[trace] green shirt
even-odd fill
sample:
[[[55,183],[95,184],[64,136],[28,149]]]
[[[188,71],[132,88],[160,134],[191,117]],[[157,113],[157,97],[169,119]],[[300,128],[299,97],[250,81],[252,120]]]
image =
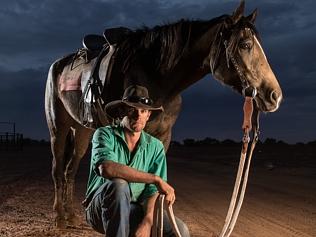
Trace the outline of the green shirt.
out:
[[[125,138],[123,128],[119,126],[105,126],[97,129],[93,135],[92,144],[92,149],[90,171],[87,188],[86,197],[88,197],[100,186],[107,180],[99,174],[98,166],[105,161],[111,161],[120,163],[141,171],[154,174],[161,177],[163,180],[167,181],[167,171],[165,151],[161,141],[143,131],[141,133],[140,140],[135,152],[131,153],[128,148]],[[129,183],[131,193],[132,201],[141,201],[151,196],[158,191],[154,184],[136,183]]]

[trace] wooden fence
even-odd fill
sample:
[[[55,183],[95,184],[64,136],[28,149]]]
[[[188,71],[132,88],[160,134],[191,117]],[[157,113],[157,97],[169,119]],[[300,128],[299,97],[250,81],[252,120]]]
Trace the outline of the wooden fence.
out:
[[[23,134],[15,133],[11,133],[8,132],[4,133],[0,133],[0,150],[7,150],[5,151],[12,150],[23,150]]]

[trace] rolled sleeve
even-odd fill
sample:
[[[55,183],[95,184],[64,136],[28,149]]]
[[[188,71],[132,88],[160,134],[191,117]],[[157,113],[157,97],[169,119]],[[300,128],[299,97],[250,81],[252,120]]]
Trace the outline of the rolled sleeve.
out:
[[[99,165],[106,161],[112,161],[117,162],[118,160],[117,154],[115,154],[114,149],[114,140],[112,134],[111,136],[112,131],[110,128],[104,127],[106,128],[98,128],[95,132],[93,136],[92,143],[92,158],[91,156],[92,167],[94,171],[97,175],[100,175],[98,167],[99,167]]]

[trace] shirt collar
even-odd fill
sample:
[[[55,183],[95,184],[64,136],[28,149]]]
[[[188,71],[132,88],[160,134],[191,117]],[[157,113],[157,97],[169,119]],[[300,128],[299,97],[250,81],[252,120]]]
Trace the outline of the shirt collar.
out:
[[[140,137],[139,147],[145,147],[149,142],[150,144],[151,138],[149,134],[147,134],[143,129],[142,131]],[[123,126],[119,125],[114,127],[114,133],[122,139],[126,143],[124,132],[124,130]]]

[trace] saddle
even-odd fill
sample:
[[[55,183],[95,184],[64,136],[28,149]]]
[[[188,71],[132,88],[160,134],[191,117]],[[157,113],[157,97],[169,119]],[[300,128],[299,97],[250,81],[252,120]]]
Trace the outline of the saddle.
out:
[[[129,29],[125,27],[119,27],[115,28],[111,28],[107,29],[103,32],[103,36],[101,35],[91,34],[85,35],[82,41],[83,46],[84,48],[87,52],[87,58],[90,60],[98,56],[100,52],[105,46],[118,44],[124,40],[132,31]]]
[[[102,99],[101,94],[103,93],[103,89],[109,81],[111,74],[111,68],[116,57],[112,57],[116,50],[118,44],[124,40],[132,31],[127,28],[122,27],[105,29],[103,36],[91,34],[85,36],[82,41],[83,47],[73,54],[70,64],[65,66],[59,80],[60,91],[81,90],[82,94],[79,103],[79,118],[82,125],[89,128],[94,128],[108,124],[105,113],[103,109],[105,103]]]
[[[84,87],[79,106],[80,116],[81,121],[84,126],[92,128],[107,124],[106,115],[103,110],[104,102],[101,97],[105,82],[109,76],[110,61],[114,52],[116,49],[116,45],[123,41],[132,31],[130,29],[123,27],[119,27],[117,28],[112,28],[104,30],[103,36],[92,34],[86,35],[83,39],[82,43],[84,48],[74,56],[74,60],[78,57],[85,58],[86,64],[90,62],[94,61],[89,78],[85,86]]]

